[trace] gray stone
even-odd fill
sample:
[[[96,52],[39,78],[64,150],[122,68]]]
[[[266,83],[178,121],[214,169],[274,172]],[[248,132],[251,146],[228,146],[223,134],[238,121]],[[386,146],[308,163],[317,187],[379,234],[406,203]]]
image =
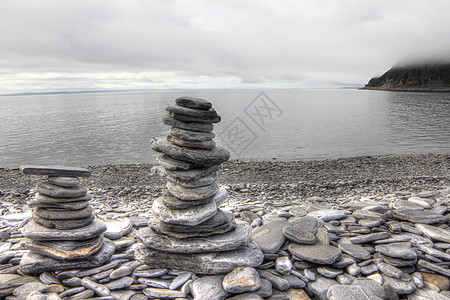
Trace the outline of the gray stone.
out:
[[[94,220],[95,216],[92,214],[85,218],[73,219],[57,220],[42,218],[34,214],[33,213],[32,217],[35,222],[47,228],[61,230],[67,230],[74,229],[87,226]]]
[[[224,277],[222,283],[224,290],[230,293],[239,293],[250,292],[258,290],[261,286],[260,277],[257,271],[253,268],[240,267],[235,269]]]
[[[216,143],[212,140],[204,141],[187,141],[180,138],[172,135],[171,134],[166,137],[168,141],[175,145],[177,145],[181,147],[188,147],[198,149],[212,150],[216,147]]]
[[[165,108],[167,112],[171,113],[199,118],[214,118],[218,117],[217,113],[212,107],[209,109],[198,109],[177,105],[171,105]]]
[[[332,264],[341,258],[341,250],[336,247],[328,245],[323,244],[307,245],[291,244],[288,248],[292,255],[298,258],[311,262],[319,264]]]
[[[49,203],[45,203],[34,200],[32,200],[27,203],[29,207],[53,208],[69,210],[77,210],[85,208],[89,206],[89,201],[83,201],[67,202]]]
[[[375,247],[375,250],[386,256],[408,260],[417,258],[417,254],[415,250],[409,245],[401,243],[392,243],[394,244],[379,245]]]
[[[49,285],[38,282],[30,282],[22,285],[14,289],[13,294],[13,295],[17,297],[17,299],[26,299],[28,295],[34,291],[39,291],[37,292],[45,293],[49,291],[50,287]]]
[[[174,159],[166,155],[161,155],[156,158],[156,159],[159,165],[160,165],[166,169],[175,171],[178,170],[182,170],[184,171],[192,169],[196,167],[196,165],[191,163],[179,160]]]
[[[107,240],[105,240],[101,249],[96,253],[92,256],[85,258],[81,260],[67,261],[63,261],[43,256],[36,253],[31,252],[27,252],[22,258],[20,264],[20,270],[25,273],[30,274],[39,274],[43,272],[49,271],[62,270],[67,270],[81,268],[86,268],[94,266],[98,266],[103,264],[107,262],[115,251],[115,247],[113,243]]]
[[[428,211],[424,210],[425,211],[405,210],[393,210],[392,213],[392,217],[395,219],[408,221],[413,223],[432,224],[440,223],[444,223],[448,220],[445,216]]]
[[[259,245],[263,253],[275,253],[279,250],[286,240],[285,236],[283,234],[283,228],[287,226],[289,222],[282,220],[274,221],[257,228],[253,232],[252,239]]]
[[[368,251],[364,248],[358,245],[352,244],[339,244],[338,247],[345,253],[357,259],[362,260],[366,260],[371,258],[371,255],[369,251]]]
[[[346,218],[348,216],[347,212],[343,210],[329,209],[322,209],[314,211],[308,213],[307,216],[314,217],[318,218],[325,222],[333,220],[338,220]]]
[[[203,99],[191,97],[177,97],[175,101],[177,105],[193,109],[206,110],[208,110],[212,108],[212,104],[208,101]]]
[[[181,298],[185,299],[186,295],[180,291],[167,289],[151,288],[144,288],[143,291],[144,295],[151,299],[174,299]]]
[[[134,276],[139,277],[148,278],[159,277],[164,275],[168,273],[168,270],[164,268],[165,269],[159,269],[149,268],[149,266],[144,265],[142,266],[137,268],[133,273]]]
[[[103,245],[103,239],[101,235],[92,239],[87,240],[65,241],[40,241],[28,239],[24,239],[23,243],[26,248],[36,253],[53,258],[57,259],[66,260],[76,260],[85,258],[90,256],[94,254],[100,250]]]
[[[353,276],[344,273],[337,276],[336,279],[340,284],[346,285],[350,285],[356,278]]]
[[[217,195],[218,195],[224,199],[219,199],[222,203],[226,198],[226,193],[224,194],[219,192],[216,195],[198,200],[188,200],[190,201],[181,200],[175,197],[166,190],[164,190],[160,200],[161,200],[166,207],[173,210],[188,209],[192,208],[196,206],[203,205],[211,202],[212,201],[216,202]]]
[[[422,224],[415,224],[416,227],[428,237],[436,241],[440,241],[448,243],[450,243],[450,231],[438,227]]]
[[[99,284],[87,278],[83,278],[81,281],[82,287],[83,285],[86,289],[90,289],[94,291],[96,295],[101,296],[99,297],[107,296],[111,295],[111,291],[105,286],[101,284]]]
[[[85,218],[89,217],[93,214],[93,210],[91,206],[86,206],[88,207],[78,210],[70,210],[55,208],[35,208],[33,212],[33,214],[34,214],[41,218],[56,220],[61,220],[72,219]]]
[[[92,290],[89,289],[82,291],[69,297],[65,298],[67,300],[84,300],[93,297],[95,294],[96,293]]]
[[[188,122],[188,123],[192,122],[197,123],[205,123],[207,124],[212,123],[216,123],[220,122],[221,118],[220,116],[212,117],[197,117],[181,114],[177,113],[169,112],[169,116],[177,120],[184,122]]]
[[[205,123],[191,122],[185,122],[175,119],[170,116],[166,115],[167,116],[163,116],[163,120],[164,124],[172,126],[178,128],[188,130],[206,132],[210,132],[214,129],[212,124]]]
[[[152,209],[153,215],[157,218],[167,223],[180,225],[193,226],[197,225],[209,219],[215,215],[217,211],[217,205],[214,201],[201,205],[186,209],[174,210],[167,208],[159,197],[153,202]]]
[[[257,294],[252,292],[247,292],[249,293],[245,293],[239,294],[237,295],[232,297],[228,297],[227,300],[263,300],[264,298]]]
[[[257,271],[260,277],[267,280],[271,283],[273,287],[277,289],[277,290],[284,291],[289,289],[289,281],[286,279],[276,275],[268,271],[258,269]]]
[[[190,280],[193,274],[190,272],[181,272],[180,274],[175,277],[171,283],[170,282],[169,289],[170,289],[174,290],[179,288],[185,284],[188,280]]]
[[[335,285],[339,285],[339,283],[335,280],[322,277],[317,277],[317,281],[312,281],[307,284],[308,288],[317,298],[318,299],[322,300],[326,300],[328,299],[327,295],[327,291],[333,286]]]
[[[59,204],[68,203],[65,205],[70,205],[71,202],[87,201],[91,200],[92,196],[90,194],[86,194],[83,196],[72,198],[74,197],[66,198],[58,198],[50,197],[42,194],[38,193],[36,193],[36,201],[43,203],[61,203]]]
[[[363,288],[359,286],[343,285],[334,285],[329,288],[327,292],[327,296],[329,300],[344,300],[342,299],[349,300],[382,300],[382,298],[369,298],[369,297],[365,292]]]
[[[360,235],[350,238],[350,241],[355,244],[369,243],[375,241],[388,238],[389,237],[389,233],[387,232],[377,232],[375,233],[368,234],[362,235]]]
[[[260,283],[261,283],[260,287],[257,291],[253,292],[263,298],[267,298],[271,297],[273,292],[272,289],[272,285],[270,281],[266,279],[260,278]]]
[[[219,192],[219,185],[215,182],[209,185],[205,186],[192,188],[184,187],[174,182],[168,181],[167,186],[168,191],[175,197],[182,200],[187,201],[198,200],[212,197]]]
[[[84,196],[87,192],[86,188],[82,186],[68,187],[62,187],[51,184],[47,182],[40,182],[36,185],[36,189],[40,194],[55,198],[75,198]]]
[[[229,152],[223,148],[217,147],[212,150],[205,150],[197,149],[185,148],[178,146],[172,144],[166,140],[161,138],[153,138],[151,141],[151,146],[154,151],[161,152],[175,159],[190,162],[202,166],[207,167],[220,164],[228,160],[230,156]]]
[[[81,168],[62,166],[52,166],[30,165],[23,165],[19,167],[21,171],[24,175],[45,175],[49,176],[72,177],[88,177],[92,174],[89,170]]]
[[[214,172],[206,176],[193,180],[183,180],[175,178],[171,176],[166,176],[166,180],[167,179],[172,182],[176,183],[184,187],[191,188],[196,187],[200,187],[209,185],[213,183],[217,180],[217,174],[218,173]]]
[[[48,272],[43,272],[45,273],[40,274],[39,279],[42,283],[47,284],[56,284],[61,285],[61,283],[52,273]]]
[[[425,260],[422,259],[417,262],[417,265],[425,269],[433,271],[437,273],[445,276],[450,277],[450,269],[446,268],[440,266],[429,262]]]
[[[328,266],[325,266],[317,268],[318,273],[323,276],[327,278],[335,278],[339,275],[343,273],[343,270],[334,268]]]
[[[88,226],[83,227],[74,229],[66,230],[60,230],[48,228],[38,224],[32,220],[25,225],[22,230],[24,236],[34,240],[50,241],[51,240],[84,240],[92,238],[98,236],[103,233],[106,229],[106,225],[98,219],[94,219]]]
[[[434,248],[430,246],[424,245],[416,245],[416,248],[424,253],[428,254],[439,259],[446,261],[450,261],[450,254],[448,254],[444,252]]]
[[[169,280],[166,280],[158,278],[139,278],[138,281],[139,282],[146,285],[146,286],[151,287],[165,289],[169,288],[170,282]]]
[[[107,228],[105,232],[104,231],[104,236],[109,239],[114,240],[120,239],[123,236],[131,232],[133,227],[132,223],[130,218],[118,218],[120,219],[109,220],[105,220],[104,223],[105,224]]]
[[[221,274],[229,272],[238,267],[255,267],[260,265],[263,260],[263,255],[259,247],[253,243],[250,243],[245,246],[232,251],[191,254],[169,253],[153,250],[146,247],[138,247],[135,252],[135,259],[148,265],[153,268],[172,268],[194,272],[202,274]]]
[[[164,177],[173,182],[177,182],[177,180],[188,181],[193,181],[198,180],[201,178],[209,176],[219,170],[219,166],[215,165],[207,168],[197,168],[184,171],[178,171],[168,170],[159,166],[152,167],[152,171]]]
[[[59,186],[66,187],[74,187],[79,185],[80,181],[78,178],[74,177],[56,177],[52,176],[48,178],[49,183]]]
[[[215,133],[213,132],[202,132],[186,130],[174,127],[170,128],[170,133],[174,136],[187,141],[202,142],[211,140],[215,137]]]
[[[26,298],[18,297],[15,298],[17,299],[36,300],[47,300],[47,296],[43,294],[38,291],[32,291]]]
[[[433,208],[432,207],[432,205],[436,202],[434,199],[428,198],[415,197],[411,197],[407,200],[415,204],[423,207],[427,209]]]
[[[323,221],[317,218],[313,217],[301,217],[293,220],[290,220],[288,225],[283,229],[283,233],[285,237],[297,243],[304,244],[314,244],[316,240],[315,234],[316,234],[318,229],[324,225]]]
[[[290,261],[289,257],[285,256],[281,257],[278,257],[275,262],[275,268],[277,272],[284,275],[289,274],[291,271],[293,266],[291,261]]]
[[[117,269],[110,273],[109,277],[112,281],[113,280],[121,278],[132,274],[133,272],[133,268],[124,264]]]
[[[352,282],[352,286],[359,286],[363,288],[365,292],[369,297],[370,299],[374,299],[378,297],[380,299],[386,299],[386,294],[384,290],[383,286],[374,280],[365,278],[357,278]]]
[[[418,205],[412,202],[405,200],[397,200],[391,205],[393,209],[398,210],[410,210],[423,211],[424,209],[424,207]]]
[[[403,276],[403,271],[391,265],[381,262],[378,265],[378,269],[384,274],[390,277],[391,277],[399,279]]]
[[[215,276],[210,276],[201,278],[194,280],[191,286],[191,291],[196,300],[222,300],[226,298],[229,294],[229,293],[223,289],[222,282],[225,276],[221,275],[217,275]]]
[[[141,228],[138,232],[137,236],[143,244],[152,249],[174,253],[194,253],[222,251],[227,251],[234,250],[250,242],[251,238],[251,227],[241,224],[236,227],[236,229],[223,234],[211,235],[212,236],[184,239],[178,239],[158,234],[149,228]]]
[[[157,233],[170,236],[176,238],[186,238],[204,236],[208,236],[214,234],[224,233],[230,231],[236,227],[236,223],[232,213],[219,209],[218,209],[216,214],[211,218],[195,226],[185,226],[165,223],[155,218],[150,219],[148,226],[153,229]]]
[[[112,291],[115,290],[126,289],[130,287],[133,283],[134,282],[133,278],[127,276],[117,279],[113,280],[104,284],[108,289]]]
[[[116,299],[125,300],[130,300],[133,296],[137,294],[137,291],[129,290],[118,290],[116,291],[111,291],[111,295],[115,297]],[[146,300],[149,298],[144,298],[144,300]],[[146,297],[147,296],[141,295],[144,297]]]
[[[404,273],[402,278],[398,279],[384,275],[383,274],[384,284],[388,285],[393,288],[398,295],[405,295],[413,293],[416,289],[416,286],[412,280],[410,275],[406,273]]]
[[[347,273],[353,276],[359,276],[357,275],[361,274],[361,267],[359,266],[355,263],[352,264],[347,266],[346,269]]]
[[[449,297],[443,294],[437,292],[433,290],[424,288],[426,289],[416,289],[413,294],[408,295],[408,300],[426,300],[430,299],[437,300],[447,300],[450,298]]]

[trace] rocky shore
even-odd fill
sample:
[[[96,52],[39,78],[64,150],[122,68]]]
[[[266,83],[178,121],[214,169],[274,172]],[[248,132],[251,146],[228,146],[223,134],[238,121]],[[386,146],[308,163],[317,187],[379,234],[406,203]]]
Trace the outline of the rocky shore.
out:
[[[292,299],[450,299],[450,237],[448,209],[450,205],[450,155],[428,155],[358,157],[332,160],[289,162],[252,162],[234,161],[223,163],[218,174],[218,182],[229,191],[222,209],[232,211],[238,222],[246,222],[253,227],[253,240],[263,249],[264,261],[260,267],[236,270],[226,275],[207,276],[179,270],[151,269],[134,259],[134,252],[139,242],[135,235],[138,229],[147,226],[153,201],[162,194],[165,180],[151,172],[151,164],[88,166],[93,175],[81,181],[92,195],[91,203],[98,217],[104,221],[108,228],[104,236],[115,243],[116,250],[109,263],[96,268],[58,272],[47,272],[34,276],[23,275],[18,266],[24,253],[22,229],[30,219],[31,210],[26,203],[34,198],[38,177],[24,176],[16,169],[0,169],[0,298],[15,299]]]

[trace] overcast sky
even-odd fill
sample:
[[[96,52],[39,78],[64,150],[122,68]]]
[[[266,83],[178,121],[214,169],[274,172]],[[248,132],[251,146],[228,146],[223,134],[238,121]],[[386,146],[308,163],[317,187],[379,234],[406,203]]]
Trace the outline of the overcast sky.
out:
[[[373,76],[382,74],[397,62],[414,57],[444,55],[450,53],[450,1],[446,0],[263,0],[212,1],[204,0],[181,1],[153,0],[0,0],[0,94],[37,91],[100,89],[197,88],[261,88],[362,86]]]

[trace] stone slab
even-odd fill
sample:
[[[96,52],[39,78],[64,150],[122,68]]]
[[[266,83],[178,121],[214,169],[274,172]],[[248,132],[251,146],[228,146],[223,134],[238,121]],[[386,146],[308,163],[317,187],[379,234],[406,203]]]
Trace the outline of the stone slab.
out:
[[[64,166],[56,166],[34,165],[23,165],[19,167],[21,171],[24,175],[45,175],[49,176],[72,177],[90,177],[91,173],[88,169],[74,167]]]
[[[178,105],[189,108],[203,110],[208,110],[212,107],[212,103],[204,99],[192,97],[183,97],[185,96],[176,98],[175,103]]]
[[[260,249],[255,243],[251,242],[245,246],[232,251],[191,254],[170,253],[149,249],[143,245],[136,249],[135,256],[136,260],[146,264],[152,268],[163,268],[184,270],[201,274],[224,274],[230,272],[238,267],[258,267],[263,261],[263,254]]]
[[[170,116],[166,115],[167,116],[163,116],[163,123],[177,128],[188,130],[203,132],[210,132],[214,129],[212,124],[205,123],[185,122],[175,119]]]

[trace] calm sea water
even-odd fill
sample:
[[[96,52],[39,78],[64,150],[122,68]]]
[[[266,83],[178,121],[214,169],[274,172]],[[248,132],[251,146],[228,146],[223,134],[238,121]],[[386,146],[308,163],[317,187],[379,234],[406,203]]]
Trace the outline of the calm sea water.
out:
[[[212,102],[215,109],[222,117],[222,121],[215,126],[216,142],[230,150],[232,158],[246,160],[304,160],[372,155],[436,153],[450,154],[450,93],[416,93],[352,90],[266,90],[262,95],[260,90],[189,90],[185,91],[163,91],[0,97],[0,167],[16,167],[22,164],[58,164],[80,166],[100,164],[112,164],[153,162],[158,154],[149,149],[150,138],[166,135],[169,129],[161,120],[167,106],[180,96],[192,96],[204,98]]]

